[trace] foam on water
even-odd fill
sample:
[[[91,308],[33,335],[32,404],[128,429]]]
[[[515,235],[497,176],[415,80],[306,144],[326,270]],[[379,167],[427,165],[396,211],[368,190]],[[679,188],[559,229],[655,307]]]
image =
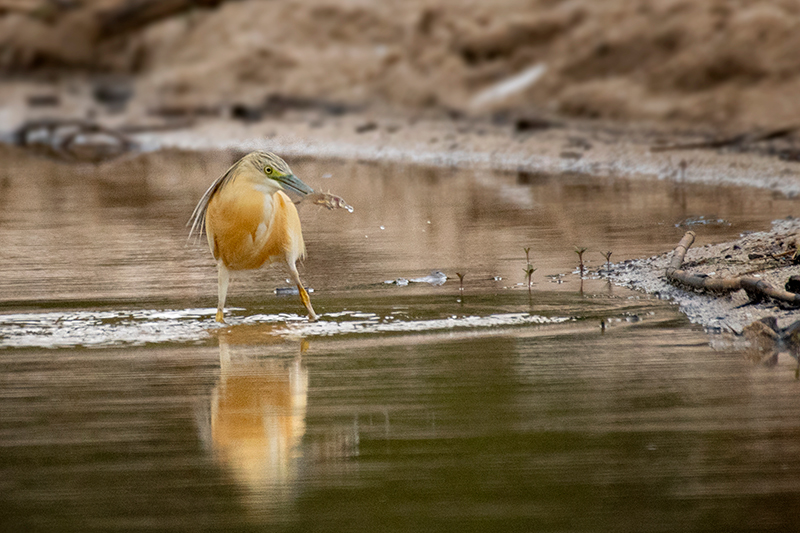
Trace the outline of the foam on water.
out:
[[[210,337],[210,331],[221,326],[214,321],[215,308],[175,310],[131,310],[24,313],[0,315],[0,348],[36,347],[40,348],[126,346],[132,346],[156,343],[180,343],[204,341]],[[429,332],[459,329],[476,329],[562,323],[572,318],[566,317],[552,318],[524,313],[493,314],[486,316],[451,316],[442,318],[407,320],[360,311],[344,311],[323,315],[320,321],[312,323],[306,321],[305,317],[294,314],[258,314],[245,317],[230,317],[228,326],[265,323],[279,324],[274,331],[275,336],[329,337],[338,335]]]
[[[406,333],[458,329],[473,329],[495,327],[507,327],[544,324],[553,324],[569,321],[570,317],[557,317],[553,318],[523,313],[494,314],[487,316],[453,316],[445,318],[422,320],[399,320],[392,317],[382,317],[372,314],[354,312],[349,316],[358,319],[334,322],[328,321],[293,323],[287,323],[286,329],[276,331],[277,334],[289,334],[305,336],[329,336],[349,334]]]
[[[215,309],[186,309],[182,310],[132,310],[25,313],[0,315],[0,347],[31,347],[50,348],[83,346],[136,345],[164,342],[186,342],[200,340],[208,336],[207,330],[209,317],[213,318]]]

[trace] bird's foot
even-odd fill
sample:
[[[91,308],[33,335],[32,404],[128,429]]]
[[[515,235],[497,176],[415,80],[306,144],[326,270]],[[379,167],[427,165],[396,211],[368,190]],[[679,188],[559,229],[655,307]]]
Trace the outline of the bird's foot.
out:
[[[297,283],[297,288],[302,302],[308,312],[308,317],[310,322],[314,322],[318,320],[318,316],[313,309],[307,292],[301,283]]]
[[[223,311],[219,309],[218,308],[216,315],[216,322],[221,323],[225,323]]]

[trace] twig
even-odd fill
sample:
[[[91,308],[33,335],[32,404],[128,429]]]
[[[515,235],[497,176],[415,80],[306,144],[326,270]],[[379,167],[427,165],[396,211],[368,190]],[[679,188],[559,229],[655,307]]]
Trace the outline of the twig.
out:
[[[606,270],[607,274],[611,274],[611,267],[610,258],[612,254],[612,251],[608,251],[601,254],[606,258]]]
[[[575,253],[578,255],[579,261],[580,276],[583,280],[585,269],[583,258],[583,254],[588,250],[584,247],[575,247]]]
[[[526,269],[524,269],[526,276],[528,292],[531,293],[532,277],[533,274],[537,269],[533,267],[529,262]]]
[[[531,294],[532,276],[537,269],[533,267],[530,261],[530,247],[524,247],[523,249],[526,255],[526,268],[522,270],[525,271],[527,284],[529,295]]]

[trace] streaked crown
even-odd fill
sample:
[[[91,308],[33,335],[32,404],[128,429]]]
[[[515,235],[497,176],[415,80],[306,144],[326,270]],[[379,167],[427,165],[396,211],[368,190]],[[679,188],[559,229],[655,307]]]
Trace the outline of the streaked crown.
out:
[[[258,173],[263,173],[267,175],[289,175],[293,173],[287,163],[280,157],[273,153],[261,150],[257,150],[250,153],[243,157],[236,165],[252,165]],[[266,172],[267,169],[272,169],[272,172]]]

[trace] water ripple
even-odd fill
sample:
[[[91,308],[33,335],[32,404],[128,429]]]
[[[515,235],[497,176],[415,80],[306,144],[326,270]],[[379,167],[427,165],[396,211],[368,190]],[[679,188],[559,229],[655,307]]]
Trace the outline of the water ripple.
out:
[[[198,309],[85,311],[10,314],[0,315],[0,348],[19,347],[57,348],[64,347],[96,347],[120,345],[132,346],[156,343],[179,343],[203,341],[211,337],[209,332],[221,326],[213,321],[215,308]],[[228,326],[234,328],[239,325],[276,324],[272,334],[276,336],[330,337],[338,335],[429,332],[459,329],[476,329],[560,323],[571,319],[567,317],[550,318],[526,313],[493,314],[486,316],[451,316],[443,318],[409,320],[362,311],[344,311],[323,315],[319,322],[309,323],[301,316],[293,314],[258,314],[245,317],[230,317]]]

